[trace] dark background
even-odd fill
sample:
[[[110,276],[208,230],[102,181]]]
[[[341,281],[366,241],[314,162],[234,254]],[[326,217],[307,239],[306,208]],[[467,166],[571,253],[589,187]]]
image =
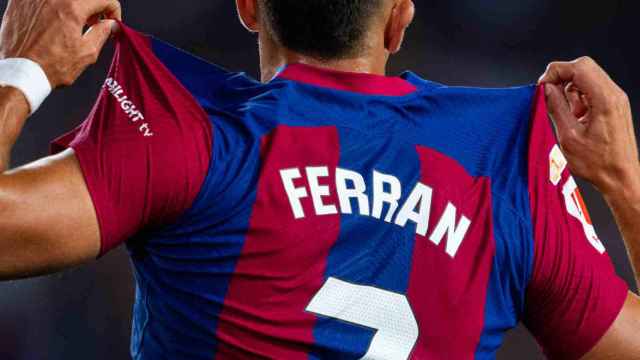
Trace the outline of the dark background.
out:
[[[634,1],[514,0],[416,0],[417,20],[409,31],[403,51],[391,61],[390,72],[394,74],[408,68],[432,80],[452,85],[501,87],[535,82],[549,61],[572,59],[586,54],[594,57],[628,93],[638,114],[640,84],[632,69],[639,61],[636,6]],[[0,359],[88,359],[128,359],[131,308],[133,295],[132,276],[126,253],[119,249],[95,263],[54,276],[0,284]],[[257,77],[258,62],[255,38],[244,31],[237,20],[232,0],[123,0],[125,22],[137,29],[152,34],[233,70],[243,70]],[[98,64],[85,73],[73,87],[55,92],[36,115],[30,119],[14,151],[14,165],[20,165],[47,154],[48,141],[82,121],[95,99],[109,63],[112,49],[108,48]],[[600,235],[607,246],[619,274],[635,289],[632,275],[621,239],[612,218],[601,197],[588,185],[583,185],[585,195]],[[498,358],[524,360],[542,358],[534,342],[523,329],[511,333]],[[0,0],[0,9],[4,10],[7,0]]]

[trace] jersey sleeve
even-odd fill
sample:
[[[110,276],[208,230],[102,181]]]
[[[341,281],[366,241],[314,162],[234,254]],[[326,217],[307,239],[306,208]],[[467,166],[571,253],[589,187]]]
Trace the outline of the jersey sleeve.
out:
[[[52,152],[59,152],[66,148],[73,148],[79,162],[97,214],[101,236],[101,255],[144,230],[161,226],[174,221],[191,206],[197,196],[206,176],[211,156],[212,136],[208,116],[193,97],[155,56],[149,39],[123,25],[116,41],[116,50],[111,69],[92,112],[80,126],[52,143]]]
[[[617,276],[605,248],[596,233],[579,190],[567,167],[567,162],[556,142],[551,122],[548,117],[543,91],[540,87],[536,94],[529,146],[529,190],[534,242],[534,255],[532,276],[527,291],[524,321],[550,359],[578,359],[590,351],[609,328],[621,310],[628,292],[627,284]]]

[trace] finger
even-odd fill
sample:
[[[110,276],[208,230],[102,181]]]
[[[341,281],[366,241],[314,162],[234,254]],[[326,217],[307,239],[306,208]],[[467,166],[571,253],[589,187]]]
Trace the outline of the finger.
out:
[[[84,16],[88,18],[95,15],[104,15],[107,19],[122,20],[122,12],[120,2],[117,0],[83,0],[84,6]]]
[[[99,22],[101,20],[102,20],[100,15],[96,14],[96,15],[91,16],[87,21],[86,25],[87,29],[93,26]]]
[[[571,82],[588,100],[588,102],[591,107],[598,110],[605,110],[608,105],[608,99],[611,97],[606,93],[616,86],[615,84],[595,61],[587,57],[584,57],[571,62],[556,62],[552,63],[548,66],[547,70],[539,80],[540,83],[546,83],[560,85],[565,85]]]
[[[114,20],[102,20],[93,26],[84,34],[83,39],[88,52],[90,53],[92,62],[96,61],[99,54],[109,38],[113,34],[118,31],[118,23]]]
[[[571,111],[576,118],[582,118],[587,114],[588,110],[588,104],[584,102],[585,98],[573,83],[568,83],[564,90],[565,96],[570,106]]]
[[[553,62],[548,65],[545,71],[538,81],[538,84],[548,83],[555,84],[560,84],[572,82],[575,76],[575,68],[573,63],[569,62]]]
[[[101,21],[101,16],[99,15],[92,15],[87,21],[86,19],[86,23],[83,28],[82,34],[84,35],[89,29]]]
[[[555,125],[560,139],[574,135],[576,131],[577,118],[573,114],[569,104],[564,95],[562,87],[552,84],[546,83],[544,86],[547,104],[549,115]]]
[[[565,84],[572,82],[579,88],[583,87],[588,80],[598,79],[602,80],[606,79],[611,80],[606,73],[594,60],[589,57],[582,57],[570,62],[553,62],[549,64],[545,72],[539,79],[539,83],[544,83]]]

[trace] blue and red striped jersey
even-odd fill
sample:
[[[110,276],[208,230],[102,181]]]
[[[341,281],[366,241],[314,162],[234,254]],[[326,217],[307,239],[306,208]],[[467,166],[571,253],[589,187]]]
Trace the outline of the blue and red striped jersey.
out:
[[[99,219],[103,253],[126,242],[135,271],[136,288],[131,349],[133,359],[493,359],[507,331],[524,321],[550,358],[577,359],[591,349],[617,317],[628,291],[624,282],[617,277],[555,139],[540,90],[534,86],[500,89],[449,87],[422,79],[409,71],[398,77],[336,72],[300,64],[289,64],[269,83],[260,83],[241,73],[232,73],[123,26],[110,74],[92,112],[83,124],[54,143],[54,152],[73,147],[82,169]]]

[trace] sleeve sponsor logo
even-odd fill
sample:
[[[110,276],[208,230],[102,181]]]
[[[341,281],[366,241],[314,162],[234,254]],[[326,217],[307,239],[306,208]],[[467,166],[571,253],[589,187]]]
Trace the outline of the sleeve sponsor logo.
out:
[[[110,77],[107,78],[103,87],[114,97],[119,104],[121,109],[129,119],[132,124],[138,126],[138,131],[145,137],[153,137],[154,134],[149,123],[145,121],[145,117],[135,104],[128,97],[122,86],[114,79]]]
[[[568,163],[559,146],[555,145],[552,150],[549,157],[550,159],[550,180],[553,185],[556,186],[559,184],[562,178],[562,173],[566,168]]]

